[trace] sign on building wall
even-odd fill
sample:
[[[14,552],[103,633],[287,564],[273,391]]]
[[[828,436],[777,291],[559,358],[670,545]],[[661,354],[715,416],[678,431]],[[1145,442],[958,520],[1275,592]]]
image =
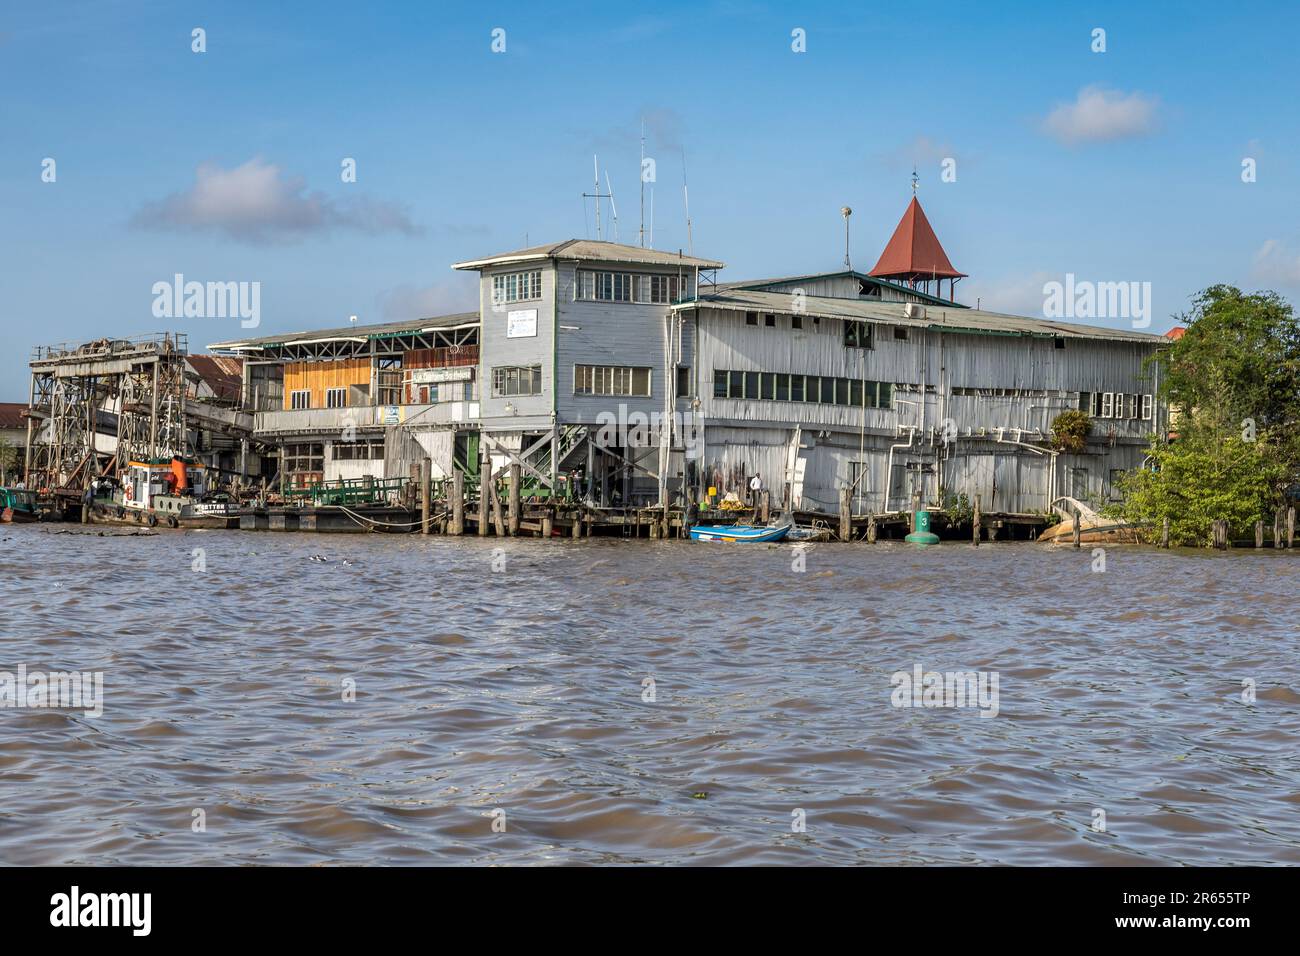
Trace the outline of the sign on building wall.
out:
[[[531,309],[527,310],[516,310],[508,312],[507,338],[526,337],[537,336],[537,309]]]
[[[459,381],[472,381],[474,368],[470,366],[460,366],[458,367],[432,368],[418,368],[412,370],[411,380],[413,384],[432,384]]]
[[[379,407],[379,423],[385,425],[396,424],[400,424],[400,407],[396,405],[388,405]]]

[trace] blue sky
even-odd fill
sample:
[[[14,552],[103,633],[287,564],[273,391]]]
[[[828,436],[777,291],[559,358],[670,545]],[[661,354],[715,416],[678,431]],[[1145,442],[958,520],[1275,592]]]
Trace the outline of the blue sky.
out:
[[[1045,280],[1151,281],[1154,331],[1164,331],[1198,288],[1220,281],[1295,294],[1300,288],[1300,230],[1295,185],[1300,158],[1294,49],[1300,15],[1291,4],[807,4],[552,4],[103,2],[23,5],[10,0],[0,12],[0,308],[6,348],[0,354],[0,400],[26,400],[26,361],[33,345],[178,328],[194,347],[244,334],[235,319],[155,319],[152,286],[182,272],[188,280],[261,282],[261,334],[460,310],[476,302],[471,278],[448,269],[451,261],[594,233],[590,192],[594,152],[613,180],[623,241],[636,242],[639,122],[647,120],[647,154],[656,160],[655,246],[685,247],[681,150],[686,157],[696,253],[727,261],[724,280],[835,269],[843,260],[841,205],[853,206],[853,265],[870,269],[908,202],[913,161],[920,177],[920,198],[954,265],[972,276],[957,287],[961,301],[1024,314],[1041,310]],[[1257,161],[1257,182],[1242,183],[1242,158]],[[940,162],[956,159],[956,182],[940,182]],[[356,159],[357,182],[341,182],[341,161]],[[206,30],[206,53],[191,51],[193,28]],[[806,53],[791,51],[793,29],[806,30]],[[1091,52],[1096,27],[1106,30],[1106,53]],[[505,53],[491,51],[493,29],[505,29]],[[42,182],[43,159],[55,159],[56,181]]]

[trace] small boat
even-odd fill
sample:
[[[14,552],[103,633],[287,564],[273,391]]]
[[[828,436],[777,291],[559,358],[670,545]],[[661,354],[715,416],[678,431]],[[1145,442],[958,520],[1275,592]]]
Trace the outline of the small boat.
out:
[[[1037,539],[1040,543],[1056,543],[1067,544],[1072,542],[1077,514],[1081,544],[1114,543],[1135,543],[1139,541],[1138,529],[1131,524],[1118,520],[1105,518],[1089,507],[1076,499],[1066,496],[1052,502],[1053,509],[1061,520],[1043,531]]]
[[[42,521],[42,514],[35,491],[14,488],[0,487],[0,521],[7,523],[30,523]]]
[[[787,536],[792,526],[792,521],[788,517],[774,526],[754,526],[740,525],[718,526],[695,526],[689,529],[691,540],[717,542],[758,543],[778,542]]]

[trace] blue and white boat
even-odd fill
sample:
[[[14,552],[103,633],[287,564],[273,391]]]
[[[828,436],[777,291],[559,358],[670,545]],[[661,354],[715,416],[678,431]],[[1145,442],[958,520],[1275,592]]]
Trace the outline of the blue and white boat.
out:
[[[792,522],[788,519],[774,526],[758,527],[745,525],[713,526],[700,525],[690,528],[689,533],[692,540],[716,542],[757,543],[776,542],[782,540],[791,530]]]

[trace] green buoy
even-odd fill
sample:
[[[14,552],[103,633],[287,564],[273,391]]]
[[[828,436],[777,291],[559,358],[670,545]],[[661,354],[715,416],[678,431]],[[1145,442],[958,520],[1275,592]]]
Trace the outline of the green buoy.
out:
[[[905,541],[921,545],[933,545],[938,544],[940,540],[938,536],[930,531],[930,516],[928,510],[920,509],[913,512],[913,531],[905,537]]]

